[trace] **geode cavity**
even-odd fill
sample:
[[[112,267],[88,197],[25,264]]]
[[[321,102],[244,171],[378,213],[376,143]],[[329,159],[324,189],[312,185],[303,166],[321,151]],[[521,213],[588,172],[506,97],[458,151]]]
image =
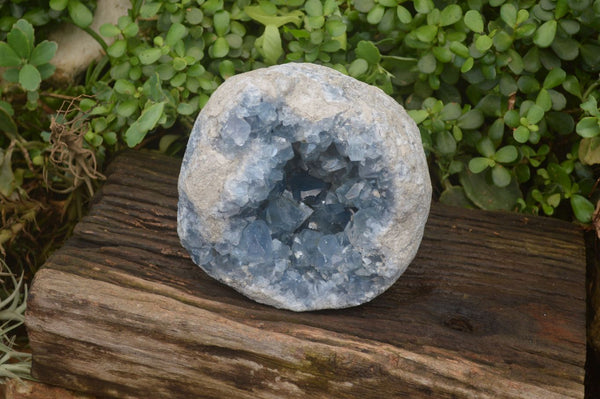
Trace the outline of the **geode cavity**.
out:
[[[392,285],[413,259],[420,243],[430,206],[431,186],[418,128],[400,105],[380,90],[326,67],[310,64],[288,64],[257,70],[228,78],[214,93],[198,117],[190,137],[179,178],[178,231],[182,243],[194,261],[211,276],[259,302],[296,311],[349,307],[369,301]]]

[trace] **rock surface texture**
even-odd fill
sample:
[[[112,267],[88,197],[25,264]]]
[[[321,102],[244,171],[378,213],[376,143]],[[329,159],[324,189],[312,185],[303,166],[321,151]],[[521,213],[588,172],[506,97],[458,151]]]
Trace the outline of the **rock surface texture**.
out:
[[[387,289],[405,270],[416,254],[429,211],[431,188],[426,161],[418,128],[400,105],[381,91],[329,68],[311,64],[287,64],[258,70],[231,77],[215,92],[198,117],[189,141],[179,178],[178,231],[182,243],[194,261],[211,276],[259,302],[296,311],[350,307],[369,301]]]

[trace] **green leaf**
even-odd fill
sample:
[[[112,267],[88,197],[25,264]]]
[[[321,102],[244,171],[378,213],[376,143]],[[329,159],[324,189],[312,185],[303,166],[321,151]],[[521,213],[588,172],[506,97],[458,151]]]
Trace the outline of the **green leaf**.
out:
[[[518,79],[517,84],[520,90],[521,91],[526,94],[530,94],[539,91],[540,87],[540,84],[533,76],[523,75]]]
[[[93,19],[93,15],[89,8],[77,0],[69,0],[68,9],[69,14],[74,24],[82,28],[85,28],[92,24]]]
[[[557,0],[556,3],[556,7],[554,11],[554,18],[558,20],[559,19],[566,15],[569,10],[569,6],[567,0]]]
[[[407,111],[410,117],[414,120],[416,124],[419,124],[423,122],[427,118],[429,114],[426,110],[409,110]]]
[[[508,50],[511,46],[513,43],[513,38],[510,34],[503,30],[501,31],[500,31],[494,36],[493,41],[494,45],[499,52],[503,52]]]
[[[124,137],[127,144],[130,148],[134,147],[141,142],[148,132],[156,126],[163,113],[165,102],[160,102],[152,105],[143,111],[139,118],[129,127],[125,133]]]
[[[167,33],[165,38],[165,42],[168,46],[173,47],[179,41],[184,38],[187,34],[187,30],[183,24],[179,23],[173,23],[169,29]]]
[[[429,43],[433,41],[437,34],[438,29],[437,26],[429,25],[425,25],[418,27],[414,32],[415,36],[416,34],[417,39],[425,43]]]
[[[0,148],[0,194],[6,197],[10,196],[14,190],[15,182],[15,177],[12,168],[12,149],[6,150]]]
[[[566,72],[560,68],[555,68],[550,70],[544,81],[543,86],[546,89],[550,89],[557,86],[561,84],[565,81],[566,77]]]
[[[49,63],[47,63],[36,67],[41,75],[41,79],[44,80],[52,76],[56,69],[56,67]]]
[[[516,160],[518,156],[518,152],[516,147],[512,145],[508,145],[501,148],[494,154],[494,158],[497,162],[504,163],[510,163]]]
[[[35,47],[32,52],[29,63],[35,66],[39,66],[46,63],[50,62],[56,52],[57,48],[57,43],[44,40]]]
[[[459,175],[459,179],[467,197],[478,207],[487,210],[514,210],[517,200],[522,197],[518,184],[515,179],[511,179],[511,182],[505,187],[500,187],[487,181],[486,177],[486,173],[473,174],[469,169],[465,169]]]
[[[323,16],[323,5],[321,1],[319,0],[307,0],[305,4],[305,10],[308,16]]]
[[[432,48],[432,52],[438,61],[442,62],[443,63],[449,63],[453,58],[453,54],[450,50],[449,48],[436,46]]]
[[[498,164],[493,167],[491,172],[492,178],[493,183],[498,187],[504,188],[510,184],[512,177],[510,173],[506,168]]]
[[[107,54],[111,57],[116,58],[118,58],[124,55],[127,49],[127,42],[124,40],[117,40],[109,46],[107,50]]]
[[[362,40],[357,44],[355,52],[357,57],[365,59],[369,64],[374,65],[378,64],[381,59],[381,56],[378,48],[371,42]]]
[[[132,22],[123,29],[123,34],[125,37],[129,37],[129,38],[137,36],[139,32],[139,27],[137,23],[133,22]]]
[[[455,206],[463,208],[474,208],[473,204],[466,196],[463,188],[459,186],[452,186],[443,191],[440,196],[439,201],[447,205]]]
[[[157,48],[148,48],[143,50],[138,54],[138,58],[143,65],[149,65],[155,63],[162,55],[161,49]]]
[[[587,165],[591,165],[600,164],[600,137],[593,137],[589,138],[583,138],[580,142],[578,153],[579,158],[583,163]]]
[[[469,111],[459,118],[458,122],[458,126],[463,129],[477,129],[483,124],[484,120],[483,114],[478,110],[474,109]]]
[[[455,4],[447,5],[441,12],[440,17],[440,26],[446,26],[454,24],[460,21],[462,17],[462,11],[461,7]]]
[[[162,153],[166,153],[168,149],[175,141],[181,137],[180,135],[176,134],[169,134],[162,137],[159,143],[159,151]]]
[[[516,128],[520,125],[519,118],[520,120],[520,116],[518,111],[513,109],[506,112],[504,116],[504,121],[506,125],[512,128]]]
[[[121,34],[121,30],[116,26],[112,24],[108,23],[101,25],[99,30],[102,35],[106,37],[113,37],[117,36]]]
[[[226,79],[234,75],[235,75],[235,68],[234,63],[230,60],[225,60],[220,63],[218,68],[219,72],[219,73],[223,79]]]
[[[513,132],[513,137],[516,141],[520,143],[524,143],[528,141],[530,136],[530,131],[524,126],[518,126]]]
[[[17,53],[20,58],[28,60],[33,49],[33,45],[34,39],[33,34],[29,35],[29,30],[23,30],[18,28],[17,25],[21,21],[25,20],[19,20],[13,27],[7,35],[7,41],[10,46],[15,53]]]
[[[196,25],[200,24],[203,20],[204,18],[204,14],[201,9],[200,9],[196,7],[192,7],[186,11],[186,16],[185,18],[188,23],[192,25]]]
[[[140,16],[145,19],[149,19],[157,15],[162,5],[162,3],[158,2],[146,2],[141,6],[140,11]]]
[[[131,96],[136,92],[136,88],[134,84],[127,80],[121,79],[120,79],[115,82],[114,89],[117,93],[125,95]]]
[[[530,124],[536,124],[541,121],[544,116],[544,109],[536,104],[533,104],[529,109],[526,117]]]
[[[331,37],[335,37],[343,35],[346,31],[346,23],[345,25],[342,21],[336,20],[328,20],[326,23],[326,29],[328,33],[329,33]]]
[[[127,100],[119,103],[116,108],[116,110],[117,114],[126,118],[130,117],[132,115],[138,110],[139,104],[137,100],[131,99],[132,100]]]
[[[533,40],[536,45],[541,48],[549,47],[554,40],[556,33],[557,28],[557,24],[556,20],[549,20],[540,26],[536,31],[534,35]]]
[[[1,106],[0,107],[0,131],[10,133],[14,135],[18,133],[18,130],[17,126],[8,110]]]
[[[300,10],[296,10],[289,12],[285,15],[280,16],[272,15],[265,13],[261,6],[246,6],[244,9],[245,13],[252,19],[266,26],[268,25],[272,25],[278,28],[288,23],[292,23],[299,27],[301,25],[304,15]]]
[[[367,72],[369,66],[367,61],[361,58],[357,58],[352,62],[348,68],[348,72],[350,76],[357,78]]]
[[[468,58],[469,56],[469,51],[467,47],[463,44],[459,42],[455,41],[452,41],[449,47],[452,52],[459,56],[463,58]]]
[[[511,48],[511,49],[507,50],[511,60],[508,64],[508,65],[511,71],[515,74],[521,74],[524,68],[524,60],[516,51]]]
[[[487,137],[485,137],[482,139],[477,143],[476,147],[480,154],[481,154],[486,157],[490,158],[494,155],[495,151],[494,145],[492,141]]]
[[[598,108],[598,104],[596,98],[593,96],[589,96],[587,100],[580,105],[581,109],[593,116],[600,116],[600,111]]]
[[[385,12],[385,8],[382,6],[378,4],[369,11],[367,15],[367,22],[373,25],[375,25],[379,23],[382,19]]]
[[[400,22],[404,24],[409,24],[412,20],[412,16],[409,10],[404,7],[398,4],[397,9],[397,15]]]
[[[15,67],[20,65],[22,61],[21,57],[5,42],[0,42],[0,66],[5,67]]]
[[[357,11],[364,13],[368,13],[374,6],[375,4],[373,0],[352,0],[352,3]]]
[[[41,82],[41,76],[38,70],[34,66],[29,64],[25,64],[19,71],[19,82],[23,88],[27,91],[37,91]]]
[[[561,135],[567,135],[573,132],[575,125],[574,120],[572,116],[564,112],[548,112],[546,115],[546,121],[550,129],[556,132]]]
[[[558,184],[562,188],[564,192],[570,192],[572,185],[571,179],[569,175],[562,166],[555,163],[550,163],[547,168],[547,171],[551,180]]]
[[[455,120],[459,118],[461,116],[462,112],[460,105],[461,104],[455,103],[447,103],[440,112],[439,115],[440,120],[445,121]]]
[[[414,0],[414,4],[415,10],[419,13],[423,14],[427,14],[433,10],[435,6],[432,0]]]
[[[430,52],[428,52],[418,60],[417,67],[419,71],[425,74],[430,74],[434,72],[436,68],[437,64],[435,56]]]
[[[570,75],[565,78],[565,79],[562,85],[565,90],[569,93],[574,95],[579,98],[583,97],[582,96],[581,87],[578,80],[575,76],[571,75]]]
[[[230,13],[224,10],[222,10],[218,12],[213,16],[213,25],[215,29],[216,35],[223,36],[228,33],[230,25]]]
[[[165,96],[164,92],[163,92],[160,78],[158,72],[156,72],[144,83],[143,88],[143,93],[151,100],[155,102],[159,102],[163,100]]]
[[[437,149],[441,155],[451,155],[455,153],[457,146],[456,141],[451,133],[445,130],[441,132],[436,133],[435,138],[435,145]]]
[[[571,197],[570,202],[575,216],[580,222],[585,223],[591,223],[593,214],[595,209],[593,204],[587,199],[579,194],[576,194]]]
[[[585,138],[589,138],[594,137],[600,135],[600,119],[596,117],[584,117],[577,123],[576,128],[576,133]]]
[[[490,167],[492,162],[489,158],[483,157],[474,157],[469,161],[469,165],[468,165],[471,172],[475,173],[479,173]]]
[[[565,38],[557,35],[551,47],[555,54],[559,56],[561,60],[572,61],[576,59],[579,54],[579,44],[576,40],[569,38]]]
[[[500,142],[503,138],[504,134],[504,120],[501,118],[497,118],[492,124],[488,130],[488,135],[491,140],[495,143],[496,143]]]
[[[508,3],[504,4],[503,4],[500,10],[500,15],[502,19],[508,26],[513,27],[516,25],[517,21],[517,9],[513,4]]]
[[[473,67],[474,65],[474,61],[473,57],[468,57],[464,62],[461,67],[460,71],[463,73],[469,72]]]
[[[274,25],[268,25],[265,27],[265,31],[263,35],[263,42],[262,46],[267,63],[271,64],[275,64],[280,57],[283,53],[281,38],[278,28]]]
[[[545,112],[549,111],[552,107],[552,100],[551,96],[547,90],[545,89],[541,89],[536,99],[536,100],[535,104],[542,108],[544,112]]]
[[[65,9],[67,7],[69,0],[50,0],[49,4],[50,8],[57,11],[61,11]]]
[[[465,25],[474,32],[479,33],[483,33],[484,25],[483,18],[478,10],[470,10],[465,13],[464,18]]]
[[[213,44],[210,49],[210,56],[213,58],[221,58],[226,56],[229,52],[229,47],[228,43],[226,39],[222,37],[219,37]]]
[[[492,47],[493,43],[493,39],[486,35],[480,35],[475,41],[475,46],[478,51],[482,53],[484,53]]]
[[[589,43],[584,43],[586,44],[581,45],[580,53],[585,64],[590,68],[597,71],[600,67],[600,46]]]

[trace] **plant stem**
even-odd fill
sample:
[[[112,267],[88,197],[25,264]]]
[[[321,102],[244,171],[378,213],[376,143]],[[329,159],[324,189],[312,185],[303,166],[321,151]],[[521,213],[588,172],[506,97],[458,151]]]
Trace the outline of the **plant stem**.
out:
[[[595,81],[595,82],[591,84],[583,94],[582,97],[582,101],[585,101],[587,98],[596,87],[600,85],[600,81]]]
[[[83,28],[83,30],[95,39],[101,46],[105,52],[107,52],[108,46],[107,44],[101,36],[89,27],[85,27],[87,28]]]

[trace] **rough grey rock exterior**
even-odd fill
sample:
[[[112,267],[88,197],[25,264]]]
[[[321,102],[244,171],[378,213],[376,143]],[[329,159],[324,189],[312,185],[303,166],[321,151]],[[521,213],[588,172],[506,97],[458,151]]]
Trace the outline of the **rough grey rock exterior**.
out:
[[[196,263],[211,276],[259,302],[296,311],[355,306],[372,299],[392,285],[412,261],[420,244],[430,205],[431,189],[427,166],[418,128],[402,107],[379,89],[363,83],[329,68],[312,64],[287,64],[258,70],[231,77],[216,90],[196,120],[184,158],[179,179],[178,232],[182,243]],[[328,188],[311,198],[310,210],[292,191],[300,189],[289,186],[295,172],[315,176]],[[335,231],[322,232],[316,227],[323,219],[311,221],[325,203],[343,208],[349,216],[345,226]],[[288,223],[291,230],[275,236],[274,231],[285,231],[286,222],[268,216],[276,201],[289,203],[293,212],[283,216],[298,215],[297,224]]]

